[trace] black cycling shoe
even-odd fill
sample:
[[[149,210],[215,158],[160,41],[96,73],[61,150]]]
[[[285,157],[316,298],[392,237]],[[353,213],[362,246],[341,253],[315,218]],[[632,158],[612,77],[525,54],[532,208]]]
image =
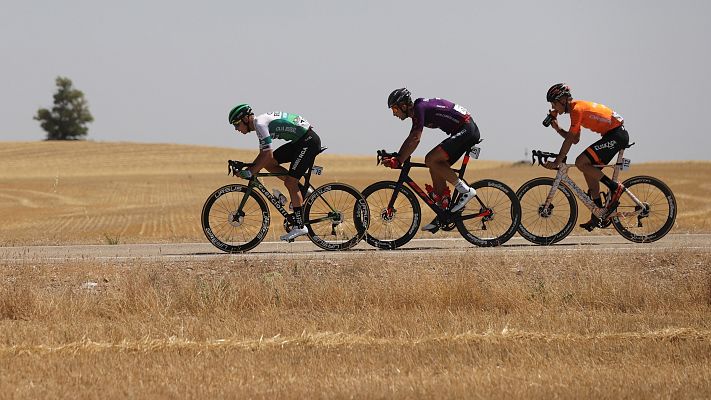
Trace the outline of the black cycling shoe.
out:
[[[593,214],[591,214],[591,218],[588,222],[578,225],[582,228],[588,231],[588,232],[592,232],[594,229],[599,227],[600,219]]]

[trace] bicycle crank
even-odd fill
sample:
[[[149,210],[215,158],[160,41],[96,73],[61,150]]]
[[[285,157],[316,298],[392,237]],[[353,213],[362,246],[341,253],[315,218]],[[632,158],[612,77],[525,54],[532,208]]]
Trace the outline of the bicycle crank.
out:
[[[289,233],[293,228],[296,224],[293,213],[288,216],[290,217],[285,218],[283,222],[283,226],[285,230],[286,233]]]
[[[444,231],[451,231],[456,228],[456,223],[452,222],[445,224],[439,228],[443,230]]]

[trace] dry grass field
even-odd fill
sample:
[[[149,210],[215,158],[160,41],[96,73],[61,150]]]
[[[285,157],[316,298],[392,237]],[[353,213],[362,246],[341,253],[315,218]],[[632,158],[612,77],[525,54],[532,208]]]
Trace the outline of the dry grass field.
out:
[[[28,259],[0,266],[0,397],[19,398],[340,398],[522,398],[531,399],[570,398],[612,399],[623,398],[708,398],[711,388],[711,252],[678,251],[658,254],[581,251],[552,259],[546,256],[494,253],[482,258],[473,251],[452,256],[445,265],[437,256],[404,254],[398,258],[343,259],[334,264],[320,259],[251,261],[229,256],[211,261],[157,262],[73,262],[46,264]]]
[[[240,180],[226,175],[226,159],[251,160],[256,153],[222,148],[155,144],[63,142],[12,143],[0,143],[0,214],[4,218],[0,246],[81,243],[93,244],[157,242],[205,242],[199,218],[203,203],[210,193],[222,185]],[[711,232],[711,184],[704,177],[711,177],[711,162],[676,162],[634,165],[624,176],[649,174],[664,180],[675,193],[679,208],[677,223],[672,232]],[[361,189],[377,180],[397,178],[398,172],[375,166],[375,157],[346,157],[324,153],[316,161],[325,167],[324,175],[313,178],[316,185],[336,181],[349,183]],[[539,176],[553,176],[551,172],[540,167],[482,160],[471,163],[466,176],[469,180],[491,178],[503,181],[515,190],[526,180]],[[282,229],[276,218],[267,240],[276,240]],[[423,170],[416,174],[421,185],[429,181],[429,175]],[[272,178],[267,185],[285,191],[282,183]],[[580,184],[585,184],[577,172],[572,175]],[[431,216],[426,214],[423,219],[428,221]],[[581,220],[587,212],[581,210]]]
[[[258,260],[226,255],[206,260],[45,261],[28,258],[0,261],[0,398],[483,398],[592,398],[710,398],[711,389],[711,252],[700,250],[627,252],[595,248],[564,252],[554,258],[543,253],[479,252],[477,248],[452,254],[444,263],[440,254],[398,252],[397,257],[384,257],[375,251],[363,258],[344,255],[336,262],[323,258]],[[216,188],[236,180],[226,175],[226,159],[250,160],[255,153],[221,148],[117,143],[0,143],[0,246],[87,243],[205,242],[198,218],[205,198]],[[664,180],[676,194],[680,212],[673,233],[711,231],[711,162],[635,164],[625,176],[648,174]],[[396,172],[376,167],[374,157],[346,157],[324,154],[317,161],[326,171],[316,182],[343,181],[362,189],[377,179],[396,179]],[[466,177],[499,179],[515,189],[531,177],[553,175],[540,167],[476,160]],[[281,232],[273,224],[270,241]],[[268,187],[283,187],[274,181]]]

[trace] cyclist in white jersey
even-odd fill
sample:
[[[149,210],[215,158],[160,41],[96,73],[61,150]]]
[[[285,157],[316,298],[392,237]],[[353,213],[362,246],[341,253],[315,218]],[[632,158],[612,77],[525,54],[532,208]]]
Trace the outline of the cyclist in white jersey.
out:
[[[247,179],[264,168],[273,173],[284,173],[288,175],[280,176],[289,192],[294,212],[294,226],[289,233],[281,236],[281,240],[289,241],[308,232],[304,225],[302,208],[303,198],[299,186],[299,180],[313,165],[316,156],[321,150],[321,142],[319,137],[313,130],[309,122],[299,115],[280,112],[267,113],[255,116],[249,104],[240,104],[231,110],[228,117],[229,123],[233,125],[237,131],[246,134],[252,131],[256,131],[259,142],[260,151],[252,166],[242,171],[241,177]],[[273,139],[286,139],[287,143],[273,151],[271,146]],[[290,161],[289,170],[279,165]]]

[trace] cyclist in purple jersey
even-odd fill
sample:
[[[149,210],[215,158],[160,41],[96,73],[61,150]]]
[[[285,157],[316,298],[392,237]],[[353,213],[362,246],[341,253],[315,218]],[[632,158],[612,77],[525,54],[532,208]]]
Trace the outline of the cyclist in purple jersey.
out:
[[[413,123],[413,130],[423,131],[423,127],[440,129],[450,135],[458,132],[463,124],[472,118],[462,107],[455,111],[456,104],[443,99],[437,98],[429,99],[417,98],[413,104],[413,113],[412,117]],[[463,113],[458,110],[464,110]]]
[[[398,168],[415,150],[419,144],[424,127],[440,129],[450,135],[425,156],[425,163],[428,167],[432,178],[434,198],[442,198],[448,190],[446,182],[451,183],[462,195],[457,203],[451,208],[451,212],[459,212],[476,195],[476,191],[459,178],[451,167],[468,149],[479,142],[480,136],[478,128],[465,108],[449,101],[438,98],[427,99],[419,98],[413,102],[409,90],[405,88],[393,90],[388,99],[388,106],[392,111],[393,115],[403,120],[412,117],[412,127],[409,135],[403,143],[396,157],[383,160],[384,165],[391,168]],[[427,231],[435,231],[439,224],[436,219],[422,228]]]

